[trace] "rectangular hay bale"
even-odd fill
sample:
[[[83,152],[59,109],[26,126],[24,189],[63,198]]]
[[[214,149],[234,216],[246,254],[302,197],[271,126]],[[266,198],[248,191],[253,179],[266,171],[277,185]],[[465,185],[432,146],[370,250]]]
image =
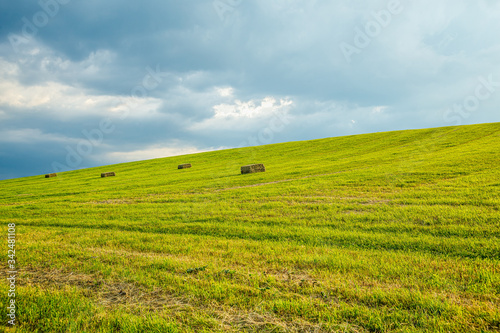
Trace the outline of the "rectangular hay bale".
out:
[[[45,178],[50,178],[57,177],[57,173],[52,173],[51,174],[47,174],[46,173]]]
[[[105,173],[101,173],[101,178],[116,176],[115,172],[107,172]]]
[[[245,174],[261,172],[265,172],[266,170],[264,165],[262,164],[255,164],[251,165],[243,166],[241,168],[241,174]]]
[[[192,166],[192,164],[182,164],[178,166],[178,169],[184,169],[191,168]]]

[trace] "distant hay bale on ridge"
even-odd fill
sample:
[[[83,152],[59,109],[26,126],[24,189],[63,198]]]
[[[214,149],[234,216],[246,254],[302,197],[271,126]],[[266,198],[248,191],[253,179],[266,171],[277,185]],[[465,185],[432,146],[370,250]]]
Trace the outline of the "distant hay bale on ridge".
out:
[[[115,172],[107,172],[105,173],[101,173],[101,178],[116,176]]]
[[[182,164],[178,166],[178,169],[185,169],[193,167],[191,166],[193,165],[189,163],[187,164]]]
[[[251,165],[243,166],[241,168],[241,174],[245,174],[261,172],[265,172],[266,170],[264,165],[262,164],[255,164]]]
[[[50,178],[57,177],[57,173],[52,173],[51,174],[47,174],[46,173],[45,178]]]

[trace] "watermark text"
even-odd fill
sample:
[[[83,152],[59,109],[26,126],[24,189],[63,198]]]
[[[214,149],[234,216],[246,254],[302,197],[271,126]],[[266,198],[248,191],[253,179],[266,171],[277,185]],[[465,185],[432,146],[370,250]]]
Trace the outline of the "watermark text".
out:
[[[8,225],[8,266],[7,279],[9,288],[8,295],[8,300],[9,300],[7,308],[8,324],[14,327],[16,320],[16,281],[17,277],[16,254],[15,250],[16,246],[16,225],[12,223]]]

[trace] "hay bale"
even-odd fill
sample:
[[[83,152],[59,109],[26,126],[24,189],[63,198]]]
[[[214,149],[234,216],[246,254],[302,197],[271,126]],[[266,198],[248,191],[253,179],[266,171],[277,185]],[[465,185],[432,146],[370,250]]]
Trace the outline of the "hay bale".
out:
[[[243,166],[241,168],[241,174],[245,174],[261,172],[265,172],[266,170],[264,165],[262,164],[255,164],[251,165]]]
[[[105,173],[101,173],[101,178],[116,176],[115,172],[107,172]]]
[[[178,166],[178,169],[184,169],[191,168],[192,166],[192,164],[182,164]]]
[[[45,178],[50,178],[57,177],[57,173],[52,173],[51,174],[47,174],[46,173]]]

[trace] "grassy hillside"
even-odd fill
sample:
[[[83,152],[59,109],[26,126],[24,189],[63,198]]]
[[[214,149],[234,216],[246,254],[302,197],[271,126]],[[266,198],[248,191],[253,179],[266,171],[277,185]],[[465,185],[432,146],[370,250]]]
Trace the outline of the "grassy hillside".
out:
[[[500,123],[372,134],[213,152],[130,163],[64,173],[50,180],[39,176],[0,182],[0,216],[6,241],[8,223],[17,224],[17,332],[106,332],[110,331],[141,332],[489,332],[500,331]],[[0,317],[7,322],[8,285],[0,284]],[[268,172],[241,176],[240,165],[264,163]],[[7,274],[7,244],[4,240],[3,281]],[[118,176],[100,179],[100,172],[115,171]],[[176,170],[179,163],[193,163],[193,169]]]

